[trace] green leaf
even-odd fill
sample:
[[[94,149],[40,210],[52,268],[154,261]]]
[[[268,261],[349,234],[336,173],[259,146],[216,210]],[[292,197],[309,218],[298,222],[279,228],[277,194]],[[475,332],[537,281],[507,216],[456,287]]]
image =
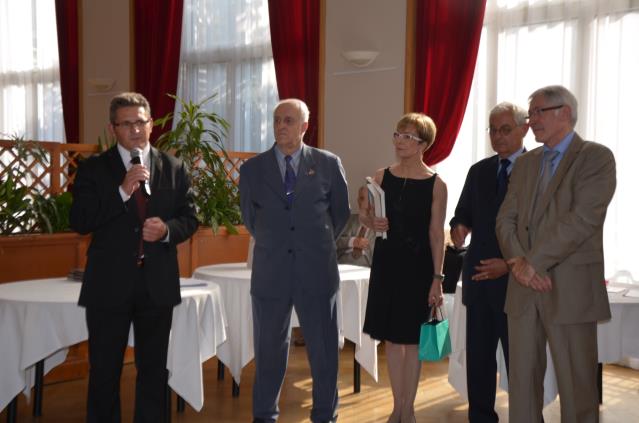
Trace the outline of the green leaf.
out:
[[[167,94],[182,106],[178,114],[170,113],[154,121],[154,125],[164,127],[170,121],[175,120],[174,128],[168,130],[161,135],[156,143],[156,147],[164,151],[172,151],[175,156],[180,158],[191,171],[192,183],[197,214],[201,223],[210,226],[216,233],[220,226],[225,226],[230,233],[238,233],[234,226],[241,223],[241,215],[239,207],[239,193],[237,187],[229,180],[223,165],[224,158],[228,158],[228,154],[224,148],[223,140],[227,137],[230,126],[228,122],[215,113],[206,110],[206,106],[216,95],[216,93],[196,103],[171,94]]]

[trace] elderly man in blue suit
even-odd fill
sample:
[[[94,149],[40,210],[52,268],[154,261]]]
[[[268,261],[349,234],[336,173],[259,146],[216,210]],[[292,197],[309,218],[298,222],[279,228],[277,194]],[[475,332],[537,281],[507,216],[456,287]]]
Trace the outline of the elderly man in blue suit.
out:
[[[336,295],[339,283],[335,241],[349,218],[348,194],[344,171],[339,158],[333,154],[306,145],[301,141],[308,127],[309,110],[305,103],[296,99],[286,99],[278,103],[274,111],[275,146],[247,161],[240,169],[240,187],[241,207],[244,223],[255,240],[251,284],[256,373],[253,391],[253,408],[254,422],[275,422],[279,414],[278,401],[287,365],[290,337],[291,308],[295,307],[305,338],[313,382],[313,405],[310,416],[312,422],[333,422],[337,417],[338,332],[336,308]]]
[[[470,169],[453,218],[450,223],[452,240],[456,247],[462,246],[468,234],[472,231],[472,238],[464,260],[462,278],[462,300],[467,310],[466,350],[469,409],[469,422],[474,423],[495,422],[499,420],[494,408],[496,389],[496,347],[500,340],[507,364],[509,359],[507,319],[504,309],[508,279],[508,268],[500,250],[495,231],[496,217],[507,190],[509,175],[518,157],[524,152],[523,139],[528,130],[526,110],[513,104],[505,102],[494,107],[489,116],[489,134],[492,148],[497,154],[477,162]]]

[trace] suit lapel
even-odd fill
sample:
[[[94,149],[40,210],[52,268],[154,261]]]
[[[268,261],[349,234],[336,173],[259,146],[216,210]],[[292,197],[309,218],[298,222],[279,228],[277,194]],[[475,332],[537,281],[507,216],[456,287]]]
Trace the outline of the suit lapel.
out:
[[[499,156],[495,155],[488,160],[487,165],[483,167],[481,175],[480,180],[485,181],[479,185],[484,188],[484,194],[486,199],[496,204],[497,198],[497,176],[499,160]]]
[[[300,163],[298,168],[296,185],[295,190],[295,198],[299,197],[309,185],[315,176],[317,169],[311,153],[311,148],[303,144],[300,159]]]
[[[127,172],[119,152],[116,145],[105,152],[107,159],[108,166],[110,169],[109,175],[113,178],[113,182],[118,186],[121,184]],[[129,200],[125,204],[128,213],[137,220],[137,207],[134,201]]]
[[[108,164],[111,169],[111,174],[113,176],[119,186],[122,181],[126,173],[126,169],[123,162],[116,145],[105,152],[108,159]]]
[[[282,201],[286,203],[286,199],[283,179],[278,164],[274,149],[276,148],[275,143],[268,153],[262,164],[261,174],[263,175],[263,181]]]
[[[574,137],[559,164],[557,169],[551,179],[545,193],[540,199],[540,203],[537,208],[537,215],[539,215],[547,208],[550,201],[553,197],[559,186],[559,185],[577,157],[584,141],[576,133]]]
[[[539,147],[528,153],[531,157],[527,164],[530,168],[525,173],[525,175],[531,175],[525,181],[524,193],[530,193],[525,197],[529,200],[526,208],[527,212],[527,222],[531,222],[533,217],[537,188],[540,181],[539,175],[541,170],[541,164],[543,157],[543,147]]]
[[[154,216],[160,214],[155,211],[155,203],[153,194],[156,193],[158,188],[159,188],[162,177],[163,167],[163,163],[160,157],[160,152],[155,148],[151,146],[150,155],[150,166],[151,180],[150,185],[151,195],[148,201],[147,206],[147,216]]]

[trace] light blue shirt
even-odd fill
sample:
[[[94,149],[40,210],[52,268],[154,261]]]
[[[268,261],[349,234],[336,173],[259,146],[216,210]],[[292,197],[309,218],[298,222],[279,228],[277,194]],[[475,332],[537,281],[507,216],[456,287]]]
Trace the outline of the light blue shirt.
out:
[[[525,150],[522,146],[522,148],[518,150],[510,156],[507,158],[510,162],[510,163],[507,168],[507,172],[509,176],[510,175],[514,166],[514,164],[518,157],[522,155]],[[501,158],[500,161],[497,174],[501,171],[502,164],[501,163]]]
[[[544,153],[548,151],[555,151],[559,152],[559,153],[552,163],[552,174],[554,174],[560,162],[563,158],[568,148],[574,137],[575,132],[572,131],[566,135],[555,147],[551,149],[544,145],[543,149]],[[541,169],[543,170],[543,161],[542,159]]]
[[[277,146],[274,147],[276,158],[283,182],[285,177],[286,167],[285,155],[281,151]],[[291,165],[297,177],[301,155],[302,147],[305,145],[302,143],[300,148],[291,154],[292,159],[291,161]]]

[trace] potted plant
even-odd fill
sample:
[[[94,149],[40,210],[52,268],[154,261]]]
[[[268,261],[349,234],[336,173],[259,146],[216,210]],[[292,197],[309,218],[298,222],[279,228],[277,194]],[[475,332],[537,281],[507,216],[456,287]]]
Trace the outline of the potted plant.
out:
[[[199,102],[186,101],[174,95],[168,95],[180,103],[181,109],[176,117],[173,112],[155,121],[155,125],[164,128],[170,120],[175,120],[174,128],[168,130],[161,135],[156,144],[157,148],[170,151],[183,160],[186,166],[191,169],[192,185],[195,196],[195,202],[198,218],[203,225],[210,226],[216,234],[220,226],[224,226],[230,234],[238,234],[236,226],[241,220],[238,189],[229,178],[223,163],[229,159],[222,140],[228,135],[229,123],[215,113],[206,111],[203,106],[216,96],[213,95]]]
[[[0,235],[10,235],[30,233],[49,233],[69,231],[68,213],[71,202],[71,193],[66,193],[46,195],[39,191],[29,184],[29,180],[35,176],[28,172],[37,166],[28,163],[36,162],[47,167],[49,160],[46,151],[36,143],[31,141],[25,141],[21,136],[13,135],[14,147],[16,158],[15,164],[6,168],[6,172],[0,182]]]
[[[50,167],[50,153],[38,142],[26,141],[21,137],[13,135],[10,140],[12,144],[5,161],[0,169],[0,269],[0,283],[27,279],[66,275],[71,268],[81,266],[88,239],[84,236],[70,232],[68,214],[72,199],[70,192],[50,192],[39,188],[43,185],[37,178],[43,178],[40,167],[44,169]]]

